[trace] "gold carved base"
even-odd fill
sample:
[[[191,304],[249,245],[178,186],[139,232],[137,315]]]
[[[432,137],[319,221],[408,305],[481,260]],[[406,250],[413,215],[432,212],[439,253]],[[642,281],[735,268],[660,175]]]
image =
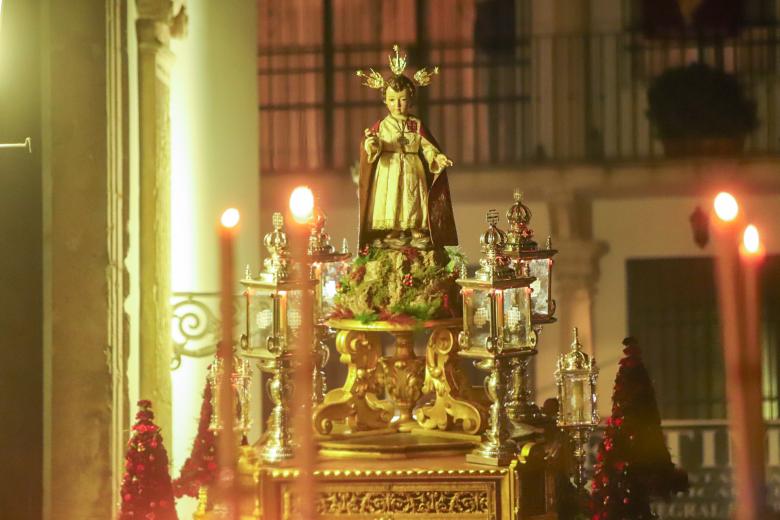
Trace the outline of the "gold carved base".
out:
[[[412,411],[415,404],[420,397],[423,384],[424,360],[416,356],[414,350],[414,331],[398,331],[390,333],[395,337],[395,352],[393,357],[383,358],[379,361],[382,367],[384,387],[388,398],[392,401],[394,408],[394,415],[392,421],[401,431],[410,431],[412,427],[416,425],[412,417]]]
[[[327,393],[322,403],[315,407],[313,414],[314,429],[320,434],[345,433],[389,428],[394,412],[392,404],[384,402],[377,397],[377,393],[382,391],[379,378],[380,362],[382,351],[381,343],[376,335],[364,331],[350,330],[340,330],[336,337],[336,347],[340,355],[340,361],[348,366],[348,374],[344,385]]]
[[[482,398],[474,393],[465,376],[458,367],[456,352],[458,347],[457,338],[458,328],[441,327],[433,330],[427,344],[426,353],[425,377],[422,392],[433,395],[433,403],[417,408],[415,415],[416,422],[423,428],[450,431],[455,430],[470,434],[477,434],[484,429],[487,410]]]
[[[384,461],[380,464],[367,460],[321,461],[315,472],[314,501],[317,519],[332,520],[347,518],[357,520],[401,519],[440,520],[513,520],[517,519],[554,520],[554,478],[542,468],[532,468],[516,461],[508,467],[486,467],[467,463],[461,455],[439,457],[420,457],[408,460],[396,460]],[[298,491],[295,486],[297,471],[293,469],[259,467],[258,477],[263,506],[263,518],[283,520],[299,519]]]
[[[314,427],[320,435],[341,434],[392,429],[410,431],[418,426],[430,430],[453,431],[475,434],[483,431],[487,414],[483,399],[473,395],[457,364],[457,333],[462,322],[459,318],[412,324],[401,324],[386,322],[362,323],[356,320],[332,320],[327,324],[337,331],[336,347],[340,355],[340,361],[348,366],[348,375],[343,386],[329,392],[313,412]],[[420,329],[431,329],[424,359],[414,355],[414,332]],[[395,352],[391,357],[382,357],[381,334],[393,335]],[[422,396],[426,403],[415,409]]]

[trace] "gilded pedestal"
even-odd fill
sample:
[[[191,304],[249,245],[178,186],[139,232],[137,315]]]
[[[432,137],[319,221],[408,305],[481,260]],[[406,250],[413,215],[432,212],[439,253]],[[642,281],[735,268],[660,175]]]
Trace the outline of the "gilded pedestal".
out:
[[[415,424],[412,415],[412,409],[422,393],[424,366],[424,360],[416,356],[414,350],[414,331],[398,331],[392,333],[395,340],[395,352],[392,357],[379,359],[382,369],[384,386],[388,399],[392,401],[394,408],[392,424],[403,431],[409,431]]]
[[[389,427],[393,414],[392,403],[382,402],[377,395],[382,389],[379,379],[380,363],[382,352],[378,336],[364,331],[340,329],[336,337],[336,347],[340,355],[340,361],[348,367],[348,374],[344,385],[327,393],[322,403],[315,408],[313,414],[313,425],[319,434],[345,433],[369,430],[385,429]]]
[[[425,380],[421,392],[433,395],[432,403],[418,407],[415,413],[415,418],[421,427],[428,430],[459,431],[469,434],[477,434],[484,429],[487,411],[482,394],[472,391],[467,379],[458,366],[457,348],[458,350],[457,335],[459,327],[441,327],[433,330],[429,339],[426,350]]]
[[[441,520],[460,519],[479,520],[518,519],[553,520],[554,486],[552,476],[539,465],[524,464],[515,459],[508,467],[487,467],[466,463],[462,454],[443,457],[424,456],[410,460],[387,461],[378,466],[374,461],[322,461],[315,472],[315,508],[318,519],[326,520],[348,518],[357,520],[400,519],[434,519]],[[285,520],[299,518],[295,484],[298,471],[294,468],[259,467],[258,472],[259,492],[261,496],[263,518]]]
[[[479,397],[473,395],[459,371],[455,354],[457,350],[456,336],[461,322],[460,318],[419,323],[403,324],[387,322],[362,323],[356,320],[332,320],[327,324],[337,332],[336,347],[340,355],[340,361],[349,367],[344,386],[330,391],[315,409],[313,419],[315,429],[321,434],[363,432],[389,429],[407,431],[419,426],[425,429],[448,430],[476,434],[484,428],[486,410]],[[431,331],[424,358],[416,356],[414,349],[414,332],[427,329]],[[394,354],[389,357],[382,357],[381,334],[390,334],[394,340]],[[414,410],[421,398],[426,398],[425,404]]]

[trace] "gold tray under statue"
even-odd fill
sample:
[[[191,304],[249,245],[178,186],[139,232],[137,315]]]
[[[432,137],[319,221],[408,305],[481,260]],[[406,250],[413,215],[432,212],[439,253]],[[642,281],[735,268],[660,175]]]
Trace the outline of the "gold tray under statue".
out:
[[[483,398],[472,390],[457,364],[457,336],[462,324],[461,318],[409,323],[399,323],[383,321],[364,323],[358,320],[331,320],[326,324],[336,332],[336,348],[340,355],[339,361],[347,366],[348,372],[344,385],[327,393],[322,402],[313,410],[314,429],[322,436],[344,437],[360,442],[360,433],[410,432],[417,429],[465,434],[469,437],[477,435],[483,430],[487,413]],[[417,357],[414,348],[414,333],[422,330],[430,331],[423,357]],[[386,358],[382,354],[382,337],[385,333],[394,339],[394,354]]]

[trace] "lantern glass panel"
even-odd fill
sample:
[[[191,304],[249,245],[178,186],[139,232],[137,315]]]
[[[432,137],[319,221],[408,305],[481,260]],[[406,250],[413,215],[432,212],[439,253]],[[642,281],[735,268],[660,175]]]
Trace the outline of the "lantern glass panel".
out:
[[[503,316],[499,318],[501,322],[499,326],[503,334],[503,349],[512,349],[525,348],[528,344],[528,337],[530,321],[530,307],[528,295],[528,289],[524,287],[512,288],[503,290]]]
[[[468,329],[469,345],[470,348],[484,348],[486,340],[490,334],[491,309],[489,296],[486,290],[474,288],[464,291],[464,305],[467,315],[465,322]]]
[[[533,259],[529,261],[529,275],[537,279],[531,283],[532,297],[533,315],[549,316],[550,264],[550,259],[545,258]]]
[[[272,334],[274,317],[273,306],[272,289],[258,288],[252,288],[247,290],[247,330],[248,345],[250,349],[256,349],[265,348],[267,338]]]
[[[323,319],[333,311],[335,298],[339,281],[345,273],[348,264],[346,262],[338,261],[336,262],[330,262],[322,263],[320,269],[320,315]]]
[[[293,345],[297,338],[301,328],[302,322],[302,290],[286,290],[286,304],[282,314],[284,317],[284,324],[280,330],[286,330],[288,345]]]
[[[591,390],[590,379],[587,371],[580,374],[568,374],[563,380],[563,385],[560,412],[560,424],[569,426],[578,425],[590,425],[592,421],[593,404],[593,396]]]

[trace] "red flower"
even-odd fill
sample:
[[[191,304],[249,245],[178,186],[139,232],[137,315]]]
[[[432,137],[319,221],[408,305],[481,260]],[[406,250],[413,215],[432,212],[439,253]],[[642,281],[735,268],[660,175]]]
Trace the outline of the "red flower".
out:
[[[366,266],[362,265],[355,270],[351,273],[350,277],[359,284],[362,281],[366,271]]]
[[[417,259],[419,255],[419,251],[412,247],[404,247],[401,251],[405,258],[410,263]]]
[[[353,319],[354,315],[351,310],[347,309],[340,308],[336,308],[329,316],[329,318],[334,319]]]
[[[406,126],[407,131],[414,133],[416,133],[418,129],[417,121],[411,119],[407,119]]]
[[[411,287],[414,283],[412,275],[409,273],[403,276],[402,283],[404,286]]]

